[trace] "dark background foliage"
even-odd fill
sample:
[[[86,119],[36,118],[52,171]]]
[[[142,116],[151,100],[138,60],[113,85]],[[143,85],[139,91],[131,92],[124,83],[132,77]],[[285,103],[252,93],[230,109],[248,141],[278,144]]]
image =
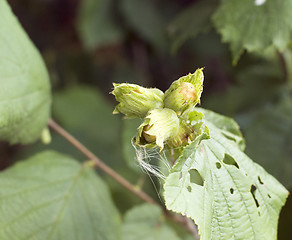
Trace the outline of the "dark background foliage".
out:
[[[214,21],[211,17],[218,5],[218,1],[172,0],[147,0],[142,1],[128,0],[27,0],[23,1],[8,1],[30,37],[41,52],[49,69],[52,84],[53,100],[52,114],[55,119],[102,159],[128,179],[135,183],[140,177],[141,173],[133,161],[134,154],[129,142],[138,123],[130,123],[110,114],[115,103],[113,96],[108,93],[112,90],[112,82],[125,82],[134,83],[149,87],[155,87],[165,90],[175,79],[204,66],[205,80],[201,106],[232,117],[237,120],[246,139],[246,153],[274,176],[291,191],[292,187],[292,103],[291,95],[292,77],[291,47],[282,52],[276,51],[272,47],[261,53],[243,53],[236,65],[232,65],[232,55],[227,44],[221,43],[221,37],[214,27]],[[1,167],[5,168],[15,161],[41,149],[48,148],[41,143],[37,143],[30,146],[10,146],[0,143]],[[117,206],[123,211],[139,201],[108,179],[114,195],[119,196]],[[291,196],[280,215],[279,239],[288,239],[288,226],[291,222]],[[72,155],[81,160],[82,156],[61,138],[53,134],[53,141],[49,147]],[[145,187],[154,197],[158,196],[147,176]]]

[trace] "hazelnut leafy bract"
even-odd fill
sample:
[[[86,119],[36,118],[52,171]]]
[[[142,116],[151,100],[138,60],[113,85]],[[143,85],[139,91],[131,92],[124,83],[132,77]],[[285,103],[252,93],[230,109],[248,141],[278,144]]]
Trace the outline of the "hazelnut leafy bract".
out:
[[[112,93],[116,98],[116,100],[120,102],[115,109],[113,113],[115,114],[120,113],[124,114],[128,118],[144,118],[150,109],[161,108],[163,107],[163,92],[155,88],[149,89],[133,84],[129,84],[123,83],[121,84],[114,84],[114,89]]]
[[[126,118],[141,118],[144,120],[138,129],[138,133],[135,139],[135,143],[139,146],[154,147],[158,146],[162,150],[166,146],[170,148],[185,146],[194,140],[201,132],[203,114],[197,113],[193,108],[200,102],[200,98],[203,88],[202,86],[204,77],[203,74],[203,69],[197,69],[194,74],[189,74],[172,83],[168,90],[164,93],[156,88],[147,89],[134,84],[113,84],[115,89],[111,92],[119,103],[116,107],[113,113],[120,113],[124,114]]]
[[[163,175],[164,183],[164,196],[167,209],[183,214],[193,219],[197,225],[202,240],[216,239],[221,240],[232,239],[275,240],[277,236],[277,228],[279,213],[287,198],[288,192],[275,178],[270,175],[261,167],[244,154],[245,143],[238,126],[233,120],[210,111],[195,107],[200,101],[204,76],[202,69],[198,69],[195,73],[182,77],[174,82],[164,94],[159,89],[147,89],[134,85],[126,84],[114,85],[114,91],[112,92],[120,103],[113,113],[121,112],[127,117],[141,117],[143,121],[133,142],[140,148],[160,148],[160,152],[165,148],[173,150],[174,164],[167,174]],[[119,87],[123,87],[123,91],[120,91]]]

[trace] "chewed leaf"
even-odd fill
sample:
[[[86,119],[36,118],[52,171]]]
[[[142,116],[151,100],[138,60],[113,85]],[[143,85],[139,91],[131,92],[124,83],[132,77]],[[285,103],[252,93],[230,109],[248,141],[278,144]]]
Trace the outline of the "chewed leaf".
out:
[[[208,110],[202,108],[198,108],[196,109],[204,114],[204,122],[208,125],[212,124],[215,128],[216,127],[218,131],[220,131],[223,136],[231,141],[237,145],[239,149],[243,151],[245,148],[245,141],[239,128],[239,126],[234,120],[230,118]]]
[[[238,0],[222,0],[221,4],[213,16],[215,26],[222,36],[223,42],[229,42],[232,50],[234,60],[232,61],[236,63],[244,49],[250,52],[257,51],[264,51],[267,47],[272,46],[276,47],[280,51],[285,49],[291,40],[292,32],[292,10],[291,12],[292,4],[291,0],[274,1]]]
[[[202,240],[216,239],[220,240],[231,239],[242,239],[267,240],[276,239],[277,235],[277,225],[279,213],[281,208],[285,203],[288,192],[275,178],[270,175],[261,167],[255,163],[238,148],[230,139],[225,137],[221,130],[219,129],[210,122],[205,121],[210,131],[210,139],[195,142],[186,147],[181,157],[178,162],[173,168],[164,185],[166,205],[168,209],[181,213],[192,218],[198,226],[199,231]]]

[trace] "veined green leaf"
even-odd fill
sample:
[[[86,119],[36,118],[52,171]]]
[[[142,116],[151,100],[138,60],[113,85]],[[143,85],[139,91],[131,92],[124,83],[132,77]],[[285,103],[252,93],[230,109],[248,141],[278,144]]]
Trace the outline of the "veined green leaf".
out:
[[[270,240],[277,238],[277,226],[279,213],[286,200],[288,193],[286,189],[273,177],[267,173],[264,169],[247,157],[237,146],[232,139],[226,138],[221,129],[219,129],[210,121],[205,121],[210,131],[210,139],[203,140],[199,143],[195,142],[185,148],[183,154],[167,178],[164,186],[165,192],[164,194],[167,208],[174,211],[190,217],[197,223],[200,235],[202,240],[216,239],[221,240],[231,239]]]
[[[52,151],[47,151],[39,154],[23,162],[18,163],[4,172],[0,173],[0,239],[5,240],[49,240],[59,239],[94,240],[98,239],[113,240],[119,239],[120,219],[119,215],[112,201],[107,187],[89,166],[81,165],[69,157]]]
[[[172,229],[165,223],[165,219],[163,217],[162,210],[160,207],[148,204],[144,204],[131,209],[126,213],[125,218],[123,225],[123,239],[126,240],[166,240],[164,239],[171,240],[178,240],[180,239]]]
[[[218,9],[213,16],[213,20],[217,30],[221,33],[223,41],[230,43],[231,48],[233,55],[233,62],[236,63],[244,49],[250,52],[257,51],[262,51],[272,45],[281,51],[285,49],[291,40],[292,34],[292,0],[267,0],[263,1],[251,0],[223,0]]]
[[[47,71],[43,61],[38,51],[20,25],[18,21],[13,14],[6,0],[1,0],[0,3],[0,93],[0,139],[12,143],[31,143],[40,137],[42,131],[46,126],[50,113],[50,106],[51,100],[49,79]]]
[[[220,132],[224,137],[236,143],[241,151],[244,151],[245,147],[245,141],[239,128],[239,125],[232,119],[209,110],[201,108],[196,109],[204,114],[204,121],[207,125],[208,127],[208,122],[212,123]]]

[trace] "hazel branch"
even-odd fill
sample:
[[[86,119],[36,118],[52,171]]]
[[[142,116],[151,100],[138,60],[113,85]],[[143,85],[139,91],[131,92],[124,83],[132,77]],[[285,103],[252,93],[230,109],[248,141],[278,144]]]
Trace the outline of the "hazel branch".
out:
[[[94,163],[94,166],[98,168],[107,174],[117,182],[142,200],[148,203],[158,205],[160,206],[156,201],[144,192],[142,190],[138,189],[129,182],[108,166],[103,162],[93,153],[88,149],[74,137],[59,125],[51,118],[48,123],[49,127],[55,131],[63,137],[77,149],[87,157],[90,161]],[[185,217],[172,214],[165,209],[164,213],[166,217],[168,217],[180,224],[188,230],[192,235],[197,236],[198,234],[197,230],[194,225],[187,224],[189,220]]]
[[[49,126],[55,131],[63,137],[82,153],[89,159],[94,163],[95,167],[99,168],[100,169],[124,187],[142,200],[148,203],[153,204],[157,204],[153,198],[152,198],[144,192],[139,189],[135,188],[133,185],[120,175],[108,166],[103,162],[94,154],[89,150],[81,143],[74,137],[65,130],[52,119],[50,119],[48,123]]]

